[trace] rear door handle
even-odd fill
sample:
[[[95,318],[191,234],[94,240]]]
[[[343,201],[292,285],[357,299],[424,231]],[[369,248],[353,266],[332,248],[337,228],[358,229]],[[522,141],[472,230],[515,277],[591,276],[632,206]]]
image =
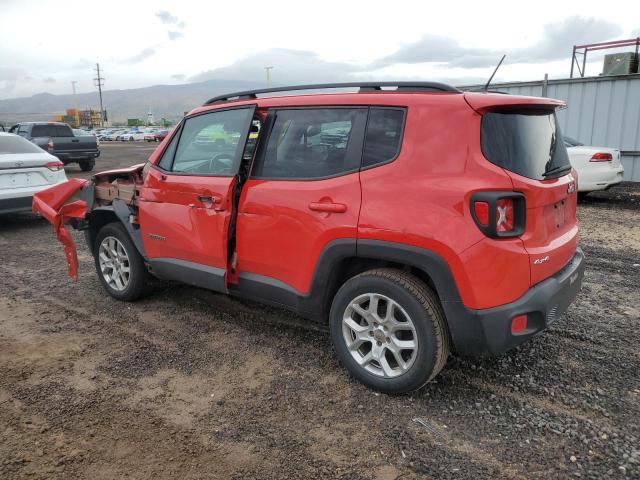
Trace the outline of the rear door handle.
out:
[[[338,213],[343,213],[347,211],[347,205],[339,203],[335,203],[311,202],[308,206],[310,210],[319,212]]]

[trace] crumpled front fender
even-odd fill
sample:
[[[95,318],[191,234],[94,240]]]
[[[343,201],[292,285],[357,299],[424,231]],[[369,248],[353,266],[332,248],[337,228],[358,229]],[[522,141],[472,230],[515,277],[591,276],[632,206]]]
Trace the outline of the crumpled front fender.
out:
[[[78,263],[76,247],[72,237],[65,225],[72,219],[85,219],[87,212],[87,205],[85,201],[77,199],[73,200],[74,196],[91,181],[73,178],[66,182],[36,193],[33,198],[32,210],[45,218],[52,224],[58,240],[63,244],[67,263],[69,276],[76,282],[78,277]]]

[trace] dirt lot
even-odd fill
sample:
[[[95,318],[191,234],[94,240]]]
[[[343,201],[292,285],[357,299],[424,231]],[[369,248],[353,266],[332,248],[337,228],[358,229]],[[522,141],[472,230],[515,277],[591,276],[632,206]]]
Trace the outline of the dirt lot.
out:
[[[582,245],[589,259],[584,288],[575,305],[547,332],[502,358],[470,361],[453,357],[437,380],[415,394],[393,397],[375,393],[349,379],[332,354],[327,330],[319,326],[308,328],[295,316],[182,285],[164,286],[148,299],[132,304],[122,304],[108,297],[97,281],[91,258],[79,234],[80,278],[77,284],[67,278],[63,252],[47,223],[28,214],[0,219],[0,478],[214,478],[223,479],[346,478],[351,479],[478,478],[640,478],[640,186],[627,184],[580,203],[579,212],[583,228]],[[143,145],[105,145],[97,168],[102,169],[142,162],[155,146]],[[67,174],[81,177],[78,167],[70,166]]]

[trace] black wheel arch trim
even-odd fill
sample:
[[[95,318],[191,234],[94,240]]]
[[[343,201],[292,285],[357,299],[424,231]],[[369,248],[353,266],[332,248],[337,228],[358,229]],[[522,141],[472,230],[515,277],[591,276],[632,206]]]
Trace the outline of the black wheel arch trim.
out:
[[[101,215],[106,212],[112,214],[114,218],[120,221],[129,235],[135,247],[146,262],[148,261],[142,238],[140,226],[130,223],[130,216],[134,213],[126,203],[119,199],[114,199],[112,205],[93,208],[94,202],[94,185],[89,187],[85,187],[81,193],[81,198],[87,202],[87,216],[83,226],[78,225],[77,228],[85,231],[85,238],[90,251],[93,253],[93,243],[98,232],[94,220],[97,215]]]
[[[448,264],[444,258],[434,251],[415,246],[386,241],[362,239],[357,242],[357,257],[384,260],[411,267],[421,271],[431,279],[444,311],[448,329],[454,349],[459,350],[466,349],[466,345],[473,344],[479,332],[475,327],[474,323],[468,321],[469,317],[468,309],[463,304],[454,277]]]
[[[454,347],[472,344],[480,333],[469,320],[469,311],[462,303],[453,275],[447,263],[438,253],[422,248],[388,241],[349,238],[332,241],[324,248],[317,261],[309,294],[301,293],[285,283],[273,278],[251,273],[240,273],[238,284],[230,287],[230,293],[289,309],[317,321],[327,320],[327,300],[331,287],[330,282],[332,273],[346,258],[381,260],[408,266],[419,270],[430,277],[442,304]]]

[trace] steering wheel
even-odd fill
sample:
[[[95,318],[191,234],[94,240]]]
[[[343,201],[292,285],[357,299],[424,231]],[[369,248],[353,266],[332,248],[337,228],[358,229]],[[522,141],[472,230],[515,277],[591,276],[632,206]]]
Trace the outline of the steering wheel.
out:
[[[228,170],[232,166],[233,160],[233,155],[228,153],[218,153],[213,156],[209,161],[209,170],[213,172]]]

